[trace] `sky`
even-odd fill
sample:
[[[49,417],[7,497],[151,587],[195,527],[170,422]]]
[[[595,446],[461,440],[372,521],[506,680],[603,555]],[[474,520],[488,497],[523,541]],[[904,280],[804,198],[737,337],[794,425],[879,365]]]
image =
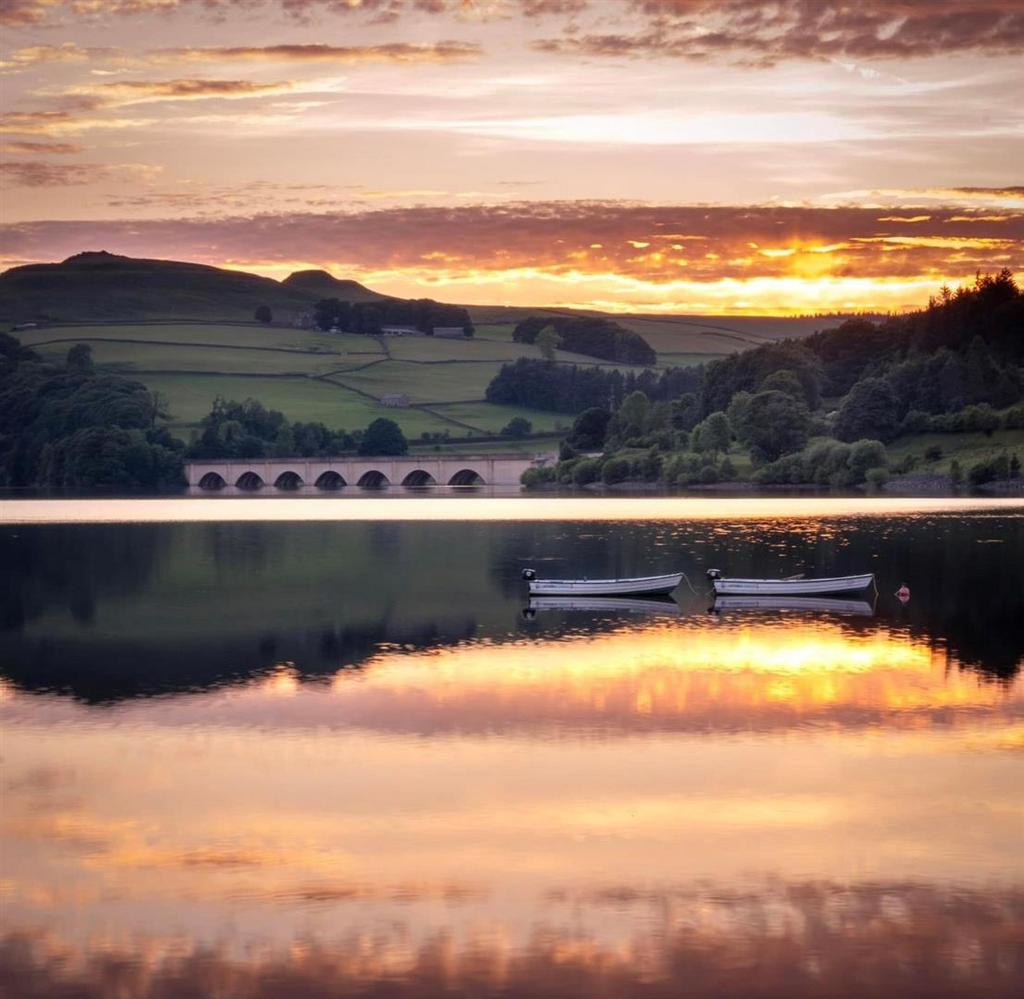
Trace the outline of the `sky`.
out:
[[[84,249],[196,261],[283,278],[296,269],[321,268],[388,293],[468,303],[563,306],[663,313],[783,314],[914,309],[940,289],[1005,267],[1024,278],[1024,2],[1020,0],[775,0],[51,0],[0,0],[1,267],[59,260]]]

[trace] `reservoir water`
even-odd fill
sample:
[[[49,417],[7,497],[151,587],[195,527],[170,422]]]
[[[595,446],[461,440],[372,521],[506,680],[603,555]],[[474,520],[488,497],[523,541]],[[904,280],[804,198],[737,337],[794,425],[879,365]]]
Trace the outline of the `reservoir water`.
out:
[[[1010,502],[790,500],[257,500],[0,503],[0,714],[2,754],[0,989],[13,996],[764,997],[1019,996],[1024,980],[1024,509]],[[704,568],[745,576],[877,574],[879,593],[845,605],[710,610]],[[544,575],[600,577],[686,571],[674,604],[528,608],[518,573],[527,565]]]

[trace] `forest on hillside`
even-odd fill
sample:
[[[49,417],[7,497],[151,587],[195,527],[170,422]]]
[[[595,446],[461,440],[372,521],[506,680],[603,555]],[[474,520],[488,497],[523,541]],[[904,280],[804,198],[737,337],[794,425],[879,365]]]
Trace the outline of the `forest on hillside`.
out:
[[[672,399],[637,384],[624,398],[609,394],[612,403],[600,403],[593,392],[563,446],[558,467],[530,474],[527,484],[617,482],[636,479],[674,484],[711,483],[738,477],[733,451],[749,462],[753,478],[761,484],[882,485],[890,473],[911,470],[890,466],[885,446],[901,435],[926,433],[991,432],[1024,428],[1024,295],[1007,270],[953,292],[946,288],[921,311],[880,320],[854,319],[800,341],[780,341],[736,354],[691,371],[692,387]],[[560,409],[572,374],[564,370],[544,377],[537,361],[504,366],[487,394],[513,404],[528,395],[535,407]],[[952,471],[968,475],[974,485],[1020,475],[1020,461],[1009,453],[986,467]]]

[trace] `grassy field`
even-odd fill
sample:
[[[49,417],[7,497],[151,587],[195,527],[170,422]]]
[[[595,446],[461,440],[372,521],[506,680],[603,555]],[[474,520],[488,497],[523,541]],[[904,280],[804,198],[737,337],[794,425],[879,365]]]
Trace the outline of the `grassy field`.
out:
[[[281,327],[224,323],[138,322],[121,324],[77,324],[21,331],[22,343],[57,361],[76,343],[88,343],[96,366],[136,378],[161,395],[173,428],[185,436],[208,413],[216,396],[240,400],[252,397],[298,421],[318,420],[334,428],[358,429],[382,415],[395,420],[412,441],[425,432],[450,431],[453,446],[463,437],[495,434],[517,415],[529,419],[538,433],[551,433],[572,424],[569,416],[485,403],[485,389],[502,364],[521,356],[540,357],[537,347],[513,343],[510,323],[482,327],[480,338],[453,340],[420,337],[386,338],[332,334]],[[384,407],[379,400],[390,394],[407,394],[412,405],[407,408]],[[535,450],[551,444],[498,442],[498,449]],[[559,362],[593,364],[595,360],[559,351]]]
[[[326,334],[318,331],[269,326],[232,324],[140,323],[141,324],[77,325],[20,331],[17,335],[24,345],[32,347],[45,345],[47,349],[66,349],[77,341],[89,342],[95,350],[97,341],[110,340],[132,342],[139,341],[212,348],[220,344],[236,348],[272,349],[310,352],[344,356],[350,353],[384,356],[385,351],[377,339],[353,334]]]
[[[571,426],[573,418],[569,415],[532,410],[521,407],[498,405],[482,402],[430,406],[429,411],[490,432],[499,432],[513,417],[523,417],[531,422],[535,433],[553,432],[567,429]]]
[[[908,455],[914,455],[919,459],[913,473],[948,474],[952,461],[957,460],[965,473],[971,465],[997,457],[1001,453],[1016,454],[1024,462],[1024,430],[996,430],[989,437],[982,433],[969,433],[949,434],[929,433],[898,438],[887,447],[891,465],[897,464]],[[925,458],[925,451],[931,447],[938,447],[942,456],[931,461]]]
[[[447,430],[459,433],[462,428],[442,418],[417,409],[391,410],[336,384],[312,378],[262,378],[258,376],[147,374],[139,375],[139,380],[162,396],[170,411],[172,425],[180,431],[196,425],[210,410],[213,400],[219,395],[229,399],[256,398],[269,408],[283,411],[291,421],[319,421],[332,428],[352,430],[362,428],[379,416],[394,417],[408,437],[417,436],[425,431],[436,432]]]
[[[498,366],[495,362],[459,362],[432,364],[415,363],[392,360],[359,370],[347,371],[332,377],[332,381],[379,397],[386,394],[407,394],[413,403],[483,400],[486,387],[497,372]]]
[[[374,360],[378,355],[360,358],[285,351],[234,349],[226,347],[183,347],[179,345],[89,341],[95,364],[116,370],[126,375],[149,372],[167,372],[275,375],[294,374],[303,376],[324,374],[342,367]],[[37,347],[41,355],[57,360],[65,356],[69,343]]]
[[[22,342],[56,361],[75,343],[88,343],[97,366],[133,377],[160,393],[175,430],[185,436],[208,413],[216,396],[241,400],[252,396],[296,421],[316,420],[335,428],[358,429],[382,415],[397,421],[411,441],[425,433],[450,432],[452,446],[467,435],[484,436],[498,433],[515,415],[529,420],[537,433],[553,435],[571,426],[570,416],[485,403],[485,389],[502,365],[519,357],[541,357],[538,347],[512,341],[515,317],[499,316],[478,325],[476,337],[457,340],[416,337],[372,337],[254,324],[159,321],[149,322],[72,324],[20,331]],[[715,348],[699,325],[672,319],[622,317],[661,348],[657,367],[698,365],[743,345],[737,342]],[[559,350],[556,361],[638,371]],[[496,441],[497,449],[549,449],[555,437],[549,443]],[[749,323],[742,333],[756,343],[779,331]],[[409,396],[409,408],[384,407],[381,398],[395,393]]]

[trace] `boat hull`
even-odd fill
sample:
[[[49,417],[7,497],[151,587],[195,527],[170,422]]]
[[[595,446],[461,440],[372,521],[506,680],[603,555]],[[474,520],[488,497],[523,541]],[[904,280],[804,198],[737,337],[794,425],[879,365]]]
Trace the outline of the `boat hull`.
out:
[[[874,575],[869,573],[855,576],[814,579],[773,580],[755,579],[721,578],[713,580],[715,595],[791,596],[812,595],[821,595],[863,591],[874,583]]]
[[[660,576],[626,579],[584,580],[529,580],[529,596],[617,596],[621,595],[650,596],[667,595],[677,588],[682,580],[683,573]]]

